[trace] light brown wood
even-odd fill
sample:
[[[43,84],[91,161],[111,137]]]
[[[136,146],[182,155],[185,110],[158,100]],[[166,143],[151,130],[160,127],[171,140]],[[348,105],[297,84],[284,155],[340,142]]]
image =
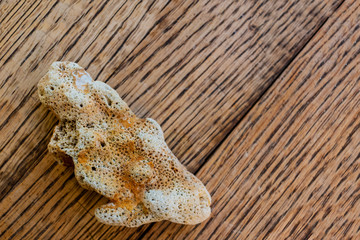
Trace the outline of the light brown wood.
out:
[[[197,172],[210,156],[212,163],[216,160],[212,153],[274,81],[339,5],[343,1],[198,1],[91,1],[20,1],[0,1],[0,117],[0,196],[1,236],[8,238],[56,238],[83,239],[136,238],[142,235],[149,236],[159,225],[130,229],[104,226],[93,218],[93,208],[107,201],[98,195],[80,188],[70,170],[57,165],[47,153],[46,147],[56,121],[55,117],[41,106],[36,94],[36,84],[52,62],[56,60],[76,61],[87,69],[91,75],[114,86],[138,116],[155,118],[162,126],[169,146],[184,164],[193,172]],[[168,229],[162,228],[162,238],[172,233],[173,224]],[[196,232],[199,228],[185,227]],[[202,172],[201,179],[207,179]]]
[[[360,239],[360,204],[359,199],[360,179],[360,92],[359,21],[360,5],[358,1],[346,1],[321,29],[300,54],[249,113],[199,172],[198,176],[204,180],[213,198],[213,213],[211,219],[195,228],[172,224],[155,224],[143,238],[160,239],[325,239]]]

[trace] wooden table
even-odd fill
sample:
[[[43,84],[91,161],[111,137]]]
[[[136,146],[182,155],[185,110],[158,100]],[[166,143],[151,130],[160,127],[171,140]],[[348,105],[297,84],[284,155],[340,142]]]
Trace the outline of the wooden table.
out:
[[[3,0],[0,6],[0,239],[360,239],[360,1],[315,0],[311,1],[282,0],[196,1],[119,1],[51,0],[47,1]],[[205,183],[213,199],[211,218],[195,227],[165,222],[154,223],[137,228],[112,227],[98,223],[93,216],[95,207],[108,201],[99,195],[81,188],[74,177],[72,169],[58,165],[47,151],[47,144],[57,121],[54,115],[41,105],[36,92],[36,84],[45,73],[52,61],[65,60],[78,62],[95,78],[113,86],[139,117],[153,117],[162,125],[167,143],[183,164]]]

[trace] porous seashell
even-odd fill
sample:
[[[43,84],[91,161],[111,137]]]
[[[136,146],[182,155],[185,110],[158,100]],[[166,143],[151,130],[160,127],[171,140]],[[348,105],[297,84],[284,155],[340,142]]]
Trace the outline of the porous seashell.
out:
[[[75,177],[83,188],[95,191],[109,199],[109,203],[99,207],[95,210],[95,216],[101,222],[107,224],[131,227],[136,227],[147,223],[164,220],[185,224],[197,224],[209,217],[211,197],[205,187],[199,179],[185,169],[167,146],[160,125],[154,120],[149,118],[143,119],[136,117],[114,89],[101,81],[93,81],[89,74],[76,63],[68,62],[55,62],[38,84],[38,90],[40,101],[54,112],[59,119],[59,124],[55,127],[53,135],[48,146],[49,151],[55,155],[60,163],[67,165],[74,165]]]

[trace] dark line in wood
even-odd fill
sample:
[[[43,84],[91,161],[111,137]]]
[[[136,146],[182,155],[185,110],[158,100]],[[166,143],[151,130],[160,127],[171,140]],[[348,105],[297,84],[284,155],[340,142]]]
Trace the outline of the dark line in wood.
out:
[[[80,198],[89,190],[83,189],[73,201],[72,201],[61,211],[60,216],[62,215],[73,206],[80,200]],[[53,233],[50,237],[50,239],[57,233],[62,226],[60,225]],[[58,201],[53,207],[54,208],[58,205]],[[73,179],[73,176],[72,176],[68,178],[71,179]],[[49,214],[45,217],[46,220],[46,218]],[[81,219],[82,218],[78,219],[81,220]],[[66,196],[68,193],[65,195]],[[50,213],[52,212],[51,210]],[[36,239],[38,239],[37,237]],[[71,190],[70,191],[71,193]]]
[[[20,27],[23,22],[36,10],[39,5],[40,5],[41,1],[40,1],[34,9],[29,13],[28,17],[27,17],[24,19],[10,36],[9,39],[11,39],[14,34],[18,32],[17,31]],[[3,55],[0,59],[1,61],[5,56],[10,50],[17,42],[23,35],[27,29],[16,39],[16,40],[12,42],[12,44],[8,49]],[[16,51],[16,49],[10,56],[3,64],[4,66],[7,62]],[[4,36],[0,41],[4,41],[2,40],[8,35],[4,35]],[[41,11],[35,19],[36,20],[37,18],[41,13]],[[34,21],[33,21],[30,26],[32,25]]]
[[[2,152],[16,135],[19,131],[30,118],[33,114],[41,105],[41,103],[38,103],[33,109],[26,117],[20,125],[13,133],[12,135],[6,143],[1,147],[0,152]],[[16,147],[13,148],[17,149],[21,146],[24,141],[25,140],[30,136],[32,132],[29,132],[20,142],[20,144]],[[2,166],[1,164],[0,168],[0,170]],[[12,155],[11,153],[10,155]]]
[[[29,220],[22,225],[27,225],[32,219],[35,216],[41,211],[44,207],[60,190],[64,189],[65,184],[70,180],[73,178],[71,174],[65,181],[52,196],[45,201],[41,207],[40,205],[40,207],[34,215],[33,214]],[[39,224],[40,220],[45,219],[51,214],[58,205],[62,202],[64,198],[69,192],[67,192],[65,196],[55,203],[48,212],[49,213],[45,216],[42,216],[39,221],[38,221],[29,229],[27,233],[21,237],[23,238],[33,230],[33,228]],[[55,185],[58,180],[66,173],[64,172],[63,172],[54,179],[45,189],[42,194],[43,195],[51,188]],[[55,166],[58,164],[54,162],[53,165]],[[35,185],[37,181],[32,185],[33,186]],[[39,238],[34,238],[37,239]]]
[[[25,58],[24,58],[20,64],[20,68],[24,63],[33,53],[37,47],[39,43],[40,42],[36,43],[35,45]]]
[[[22,198],[22,196],[26,196],[29,191],[30,191],[32,187],[28,187],[30,188],[27,188],[25,192],[23,193],[21,197],[20,197],[10,206],[8,208],[6,212],[2,214],[1,219],[8,214],[9,211],[12,210],[13,207],[17,205]],[[57,164],[54,162],[44,173],[35,180],[35,183],[40,179],[47,175],[54,169]],[[34,185],[35,184],[31,185],[34,186]]]
[[[15,4],[14,4],[13,8],[9,11],[7,11],[7,13],[1,21],[0,24],[0,26],[7,17],[14,9],[18,4],[21,0],[20,0]],[[12,18],[18,11],[26,2],[27,1],[23,1],[22,5],[14,12],[10,18]],[[1,42],[2,40],[2,39],[0,40]]]
[[[18,4],[21,1],[18,1],[10,11],[8,11],[4,18],[1,20],[0,25],[4,23],[3,22],[7,17],[14,9]],[[14,17],[14,16],[19,10],[26,2],[27,1],[23,1],[23,2],[19,8],[17,9],[16,10],[11,16],[11,17],[8,18],[10,19]],[[27,10],[29,10],[30,7],[31,9],[31,4],[30,6],[22,16],[20,18],[24,16],[27,12]],[[9,22],[9,21],[10,20],[6,21],[7,22],[3,24],[5,24]],[[0,41],[0,42],[4,39],[3,37]],[[16,21],[15,25],[17,23]]]
[[[72,49],[83,35],[87,30],[90,25],[93,21],[105,7],[108,4],[109,0],[106,0],[100,7],[93,16],[90,20],[86,26],[77,37],[65,50],[60,59],[63,59],[66,54]]]
[[[27,101],[28,103],[28,101],[32,95],[35,91],[35,86],[33,86],[30,90],[24,97],[20,103],[9,115],[0,126],[0,130],[4,129],[3,128],[9,121],[20,108],[24,106]],[[0,170],[2,167],[3,166],[0,166]]]
[[[4,80],[0,86],[0,89],[2,89],[6,83],[13,75],[13,73],[9,74],[8,74],[7,78]]]
[[[75,62],[79,62],[82,58],[84,55],[93,44],[108,26],[113,19],[122,8],[127,2],[127,0],[116,10],[116,12],[114,14],[108,21],[97,35],[87,47],[76,60]],[[89,63],[88,66],[86,68],[90,67],[89,66]]]
[[[3,198],[16,188],[21,181],[18,180],[20,180],[25,178],[37,164],[40,161],[39,156],[43,155],[46,153],[42,150],[46,145],[46,141],[52,130],[49,130],[47,134],[42,138],[37,146],[30,152],[25,156],[25,159],[29,159],[29,158],[33,153],[38,154],[34,157],[36,161],[26,163],[24,167],[19,165],[12,173],[12,175],[8,176],[8,179],[11,179],[12,181],[8,180],[7,184],[3,185],[0,186],[1,192],[0,199],[0,203],[3,199]],[[21,179],[16,179],[17,181],[15,181],[14,175],[22,176],[19,178]]]
[[[103,72],[106,67],[116,55],[123,47],[127,41],[135,31],[139,28],[140,24],[143,20],[144,18],[147,14],[149,10],[155,2],[152,2],[151,4],[145,12],[141,18],[138,23],[133,30],[132,29],[128,35],[127,35],[122,43],[119,47],[111,57],[102,68],[98,73],[95,78],[96,79],[98,79],[99,75]],[[142,2],[141,0],[138,4]],[[135,10],[136,9],[132,10],[135,11]],[[105,80],[104,82],[106,82]]]
[[[51,51],[57,45],[64,39],[78,22],[85,16],[89,13],[92,8],[92,5],[84,14],[80,15],[80,17],[75,20],[70,27],[61,37],[59,41],[55,41],[55,42],[49,49],[35,65],[36,66],[32,67],[31,72],[35,71],[39,64]]]
[[[20,218],[24,215],[22,215],[24,213],[26,212],[33,207],[36,203],[36,201],[32,201],[22,212],[22,214],[17,217],[15,220],[14,219],[10,225],[8,225],[8,229],[10,229],[18,220]],[[30,218],[30,219],[18,229],[17,230],[13,235],[15,236],[16,234],[17,233],[22,230],[22,229],[26,224],[27,223],[32,219]],[[60,176],[60,174],[56,179],[52,181],[51,186],[55,183]],[[45,204],[40,207],[41,210],[43,208]],[[6,231],[4,231],[0,236],[1,237]]]
[[[104,82],[107,82],[121,70],[127,65],[132,63],[149,45],[149,44],[141,49],[140,50],[137,54],[133,56],[129,59],[128,58],[133,52],[136,48],[136,47],[129,53],[119,65],[113,72]],[[149,30],[138,44],[137,46],[139,46],[141,43],[155,27],[161,23],[167,16],[169,14],[176,9],[176,8],[170,11],[156,22],[155,23],[150,30]],[[183,18],[186,13],[195,2],[191,3],[193,4],[190,4],[183,14],[176,20],[175,19],[175,23],[179,19]],[[124,81],[128,78],[132,76],[137,70],[138,72],[139,67],[127,76]],[[152,58],[148,58],[146,60],[148,61]],[[151,57],[155,55],[154,52],[151,56]],[[154,51],[156,52],[159,48],[158,48]],[[126,64],[125,61],[125,60],[127,60]],[[196,3],[198,2],[197,0]]]

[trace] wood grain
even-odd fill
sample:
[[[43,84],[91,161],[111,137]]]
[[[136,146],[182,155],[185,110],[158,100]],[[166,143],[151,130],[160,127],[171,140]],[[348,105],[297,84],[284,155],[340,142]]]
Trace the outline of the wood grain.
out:
[[[71,170],[56,165],[46,151],[46,146],[56,121],[55,117],[42,107],[36,95],[36,84],[54,60],[72,60],[87,68],[91,75],[114,86],[137,115],[155,118],[162,124],[169,145],[180,159],[193,172],[197,172],[247,112],[277,78],[342,1],[214,1],[20,1],[1,1],[0,4],[0,46],[0,174],[0,214],[1,218],[0,235],[10,238],[99,238],[111,238],[118,235],[124,238],[135,238],[146,233],[147,226],[136,229],[125,229],[105,226],[96,222],[92,215],[92,208],[107,201],[79,187],[71,174]],[[165,230],[163,234],[171,234]]]
[[[195,228],[173,224],[156,224],[144,235],[144,239],[338,239],[360,239],[360,233],[360,143],[360,64],[360,29],[359,21],[360,5],[358,1],[346,1],[321,29],[280,78],[260,100],[236,129],[230,135],[200,171],[198,175],[205,182],[213,197],[213,211],[211,219]]]

